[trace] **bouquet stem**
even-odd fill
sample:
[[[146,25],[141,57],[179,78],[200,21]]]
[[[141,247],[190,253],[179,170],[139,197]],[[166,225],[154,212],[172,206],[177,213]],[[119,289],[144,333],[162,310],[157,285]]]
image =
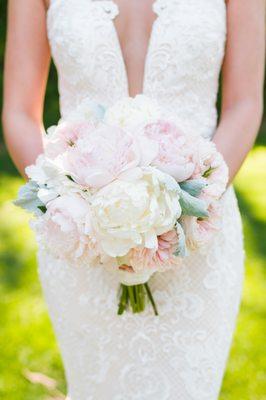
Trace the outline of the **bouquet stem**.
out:
[[[158,311],[153,297],[151,291],[147,282],[143,284],[134,285],[130,286],[123,284],[120,285],[121,292],[120,299],[118,307],[118,315],[122,315],[126,309],[130,306],[133,313],[140,313],[144,311],[146,304],[147,299],[149,300],[152,306],[155,315],[158,316]]]

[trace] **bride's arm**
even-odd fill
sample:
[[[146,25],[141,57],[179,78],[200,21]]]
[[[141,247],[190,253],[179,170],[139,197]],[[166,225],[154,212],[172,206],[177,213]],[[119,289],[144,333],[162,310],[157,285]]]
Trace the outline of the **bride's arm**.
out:
[[[49,47],[47,40],[46,29],[46,12],[43,0],[9,0],[8,15],[8,26],[5,62],[4,85],[4,101],[2,118],[6,143],[12,158],[20,173],[24,176],[24,170],[26,166],[34,162],[36,158],[42,151],[42,136],[43,130],[42,117],[44,96],[50,60]]]
[[[263,87],[264,65],[265,35],[265,0],[227,0],[228,20],[228,31],[226,52],[223,69],[222,98],[222,109],[220,122],[213,140],[224,157],[229,167],[231,182],[238,171],[248,152],[252,147],[258,131],[261,120],[263,108]]]

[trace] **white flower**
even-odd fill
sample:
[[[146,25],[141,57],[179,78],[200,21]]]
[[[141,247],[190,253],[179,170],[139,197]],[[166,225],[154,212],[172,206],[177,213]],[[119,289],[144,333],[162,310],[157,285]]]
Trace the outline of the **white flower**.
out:
[[[151,122],[160,118],[161,114],[160,109],[157,103],[149,98],[143,95],[137,95],[135,98],[127,97],[115,103],[115,105],[107,109],[104,118],[105,123],[112,125],[118,126],[122,128],[127,128],[132,130],[137,127],[141,125],[145,125]]]
[[[158,171],[154,168],[148,168],[143,170],[139,169],[139,174],[124,174],[123,179],[118,179],[101,189],[91,200],[91,206],[92,212],[91,221],[96,236],[104,251],[111,257],[124,256],[130,249],[141,245],[147,248],[152,248],[157,249],[158,245],[157,236],[162,234],[172,229],[176,221],[180,216],[181,210],[179,203],[179,188],[177,184],[172,190],[167,189],[165,183],[161,178],[164,174]]]
[[[74,111],[70,112],[67,116],[66,120],[69,122],[77,122],[79,123],[84,122],[88,122],[97,123],[97,122],[102,120],[104,116],[105,110],[103,106],[88,98],[84,98],[79,104]]]
[[[56,179],[60,173],[60,170],[58,166],[53,161],[46,158],[44,154],[40,154],[42,155],[39,155],[36,161],[33,165],[26,167],[25,171],[28,177],[29,178],[34,181],[40,185],[45,185],[52,180]]]
[[[66,171],[63,170],[59,163],[46,157],[43,153],[37,159],[34,165],[29,166],[25,169],[26,173],[30,180],[38,184],[39,188],[37,195],[40,200],[45,204],[52,200],[61,195],[72,193],[78,193],[82,196],[86,198],[89,196],[89,193],[83,191],[81,187],[70,179],[67,175]]]

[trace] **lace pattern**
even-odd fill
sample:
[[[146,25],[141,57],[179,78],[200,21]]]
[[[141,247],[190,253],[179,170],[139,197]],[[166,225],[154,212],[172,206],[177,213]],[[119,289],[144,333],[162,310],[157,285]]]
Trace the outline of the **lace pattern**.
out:
[[[223,0],[156,0],[153,6],[155,12],[158,16],[153,25],[146,61],[143,86],[143,93],[156,99],[165,110],[165,116],[175,120],[180,128],[191,134],[200,134],[209,138],[214,132],[217,117],[216,108],[216,100],[219,74],[224,52],[226,29],[225,5]],[[119,14],[119,9],[113,0],[52,0],[47,17],[49,39],[53,56],[58,69],[62,113],[64,117],[84,98],[89,96],[94,100],[108,106],[114,101],[128,94],[127,76],[121,51],[113,20]]]
[[[118,280],[115,274],[103,268],[78,267],[64,264],[50,255],[39,251],[39,269],[42,285],[63,357],[68,384],[69,400],[199,400],[217,400],[237,316],[242,287],[243,271],[243,247],[241,222],[234,192],[230,187],[223,198],[223,216],[222,227],[207,250],[191,254],[177,270],[153,276],[151,284],[160,314],[155,318],[150,307],[141,315],[126,314],[122,316],[116,316]],[[154,23],[146,58],[143,92],[156,99],[164,109],[166,117],[174,120],[185,132],[211,137],[215,129],[217,116],[215,107],[220,69],[223,57],[226,34],[226,9],[224,0],[155,0],[153,8],[158,17]],[[84,98],[88,97],[107,106],[129,93],[126,71],[113,21],[120,11],[113,0],[51,0],[47,18],[48,34],[52,52],[58,70],[61,110],[64,117]]]
[[[66,265],[47,254],[39,254],[40,275],[46,298],[62,352],[69,388],[69,395],[72,400],[104,399],[169,400],[183,399],[208,400],[217,399],[234,329],[242,288],[243,266],[243,248],[240,219],[234,194],[230,188],[223,200],[225,213],[222,231],[216,236],[212,247],[205,253],[195,253],[188,257],[178,270],[156,275],[152,278],[151,285],[158,307],[160,316],[156,318],[150,308],[143,314],[137,316],[127,313],[121,317],[116,315],[118,283],[115,274],[100,268],[78,268],[73,265]]]

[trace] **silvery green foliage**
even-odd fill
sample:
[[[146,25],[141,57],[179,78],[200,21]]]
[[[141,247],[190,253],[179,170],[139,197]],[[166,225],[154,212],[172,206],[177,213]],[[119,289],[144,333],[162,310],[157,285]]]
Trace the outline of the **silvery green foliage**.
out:
[[[192,196],[187,192],[183,190],[182,189],[180,195],[180,199],[179,201],[182,209],[182,213],[183,215],[199,217],[208,217],[207,205],[206,204],[203,200],[199,199],[196,197]]]
[[[175,227],[175,228],[178,235],[178,246],[175,252],[174,253],[175,256],[185,257],[187,255],[186,240],[184,231],[181,225],[177,221]]]
[[[88,102],[90,106],[91,112],[93,113],[94,117],[100,121],[103,120],[106,110],[104,106],[93,101],[90,101],[90,103]]]
[[[192,196],[197,197],[201,194],[202,190],[207,186],[206,180],[205,182],[203,179],[191,179],[193,180],[188,180],[184,182],[180,183],[180,185],[181,189],[185,191],[191,195]]]
[[[43,202],[42,203],[38,197],[39,186],[36,182],[32,181],[29,181],[19,189],[18,197],[14,202],[15,205],[20,207],[38,216],[43,214],[45,212],[46,208]]]

